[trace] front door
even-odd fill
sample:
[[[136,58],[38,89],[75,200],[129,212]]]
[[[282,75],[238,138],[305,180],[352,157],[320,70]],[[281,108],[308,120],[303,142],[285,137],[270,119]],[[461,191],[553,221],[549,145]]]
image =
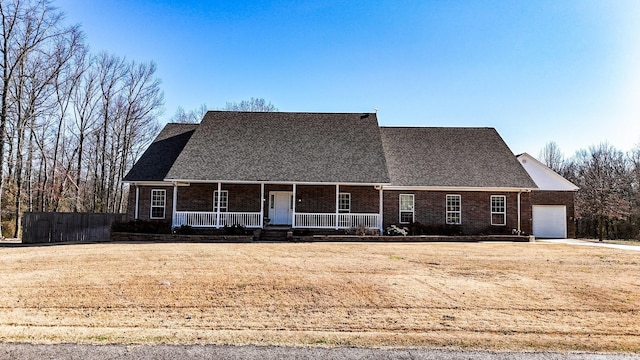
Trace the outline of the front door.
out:
[[[269,197],[270,201],[269,208],[269,212],[270,224],[277,225],[292,225],[292,213],[293,193],[284,191],[271,191]]]

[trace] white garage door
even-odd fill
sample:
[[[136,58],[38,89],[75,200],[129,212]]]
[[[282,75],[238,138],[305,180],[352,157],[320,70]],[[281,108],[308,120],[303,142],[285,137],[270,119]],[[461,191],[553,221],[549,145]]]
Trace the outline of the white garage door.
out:
[[[566,206],[546,205],[533,205],[533,234],[535,237],[546,238],[566,238]]]

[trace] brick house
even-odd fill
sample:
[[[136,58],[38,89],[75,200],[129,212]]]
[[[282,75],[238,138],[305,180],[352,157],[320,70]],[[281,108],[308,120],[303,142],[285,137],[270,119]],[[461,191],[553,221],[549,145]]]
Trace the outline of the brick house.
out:
[[[136,219],[170,221],[174,227],[186,224],[194,227],[217,228],[226,225],[240,224],[250,228],[280,225],[300,229],[342,229],[362,226],[381,230],[392,224],[455,225],[465,234],[522,232],[531,233],[531,193],[538,187],[495,130],[491,128],[380,127],[375,113],[266,113],[209,111],[199,124],[167,124],[123,180],[130,185],[128,213]]]

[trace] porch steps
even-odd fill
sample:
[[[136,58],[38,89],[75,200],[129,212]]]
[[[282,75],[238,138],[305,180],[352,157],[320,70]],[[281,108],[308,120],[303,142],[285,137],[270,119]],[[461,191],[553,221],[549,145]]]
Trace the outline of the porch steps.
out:
[[[260,236],[260,241],[271,242],[278,242],[283,241],[281,242],[287,241],[287,232],[291,230],[286,228],[272,229],[266,228],[261,231]]]

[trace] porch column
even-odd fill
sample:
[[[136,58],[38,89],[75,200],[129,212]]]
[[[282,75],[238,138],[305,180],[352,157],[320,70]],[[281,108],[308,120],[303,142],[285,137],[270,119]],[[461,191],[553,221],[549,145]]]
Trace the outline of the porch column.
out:
[[[379,222],[378,227],[379,225],[380,234],[382,235],[384,231],[383,228],[383,191],[382,186],[380,186],[379,191]]]
[[[221,184],[222,183],[218,182],[218,186],[217,193],[218,194],[216,208],[216,229],[219,229],[220,227],[220,215],[221,195]]]
[[[174,183],[173,186],[173,195],[172,214],[172,222],[173,226],[177,226],[176,221],[177,200],[177,190],[178,188],[177,183]]]
[[[339,184],[336,184],[335,191],[335,229],[338,230],[338,226],[339,224],[338,220],[339,214],[339,190],[340,192]]]
[[[260,221],[259,219],[260,228],[263,228],[264,226],[264,214],[265,192],[264,194],[265,189],[265,185],[264,183],[260,183],[261,187],[260,204]]]
[[[296,226],[295,220],[296,210],[297,197],[296,192],[296,184],[294,183],[292,187],[292,191],[293,195],[292,196],[292,227],[295,228]]]
[[[135,186],[135,205],[134,218],[135,220],[139,219],[139,187],[136,183]]]

